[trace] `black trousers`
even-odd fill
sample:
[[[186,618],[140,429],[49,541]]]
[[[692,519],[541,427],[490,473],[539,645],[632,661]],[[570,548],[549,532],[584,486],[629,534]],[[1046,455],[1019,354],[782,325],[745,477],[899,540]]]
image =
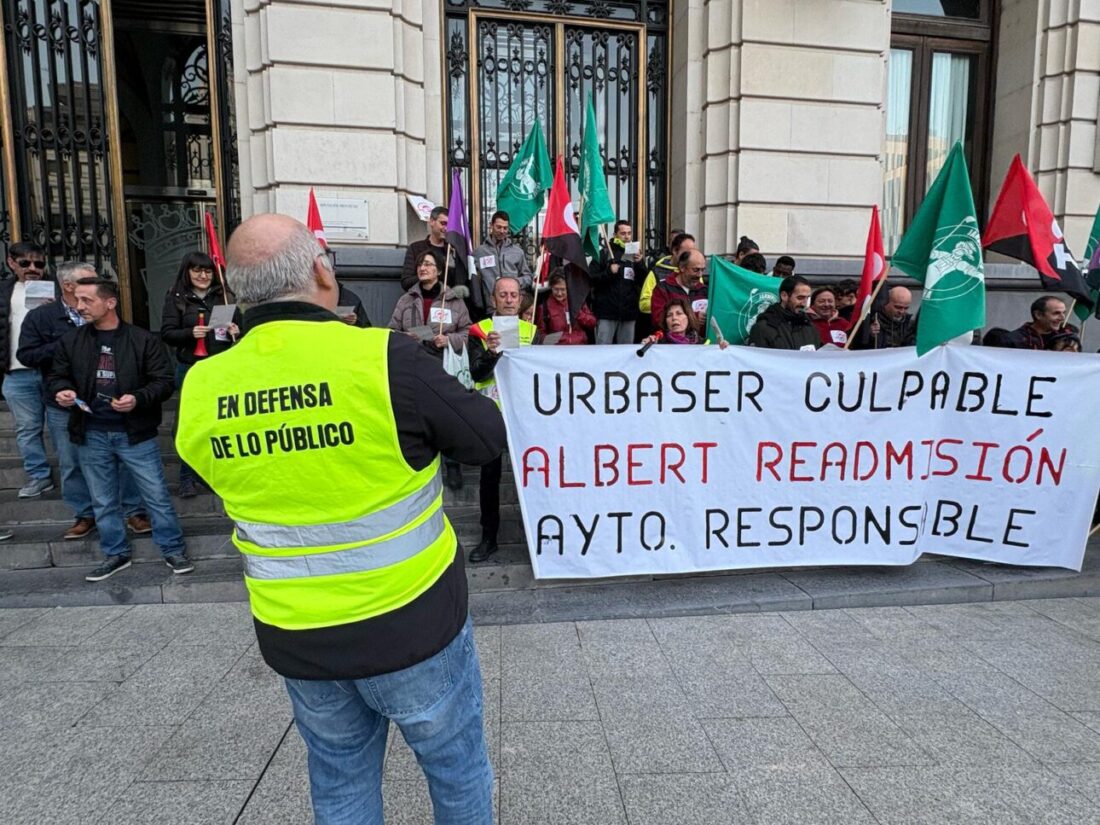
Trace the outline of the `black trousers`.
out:
[[[479,487],[480,519],[482,530],[482,540],[496,542],[500,524],[500,484],[502,473],[502,455],[481,467]]]

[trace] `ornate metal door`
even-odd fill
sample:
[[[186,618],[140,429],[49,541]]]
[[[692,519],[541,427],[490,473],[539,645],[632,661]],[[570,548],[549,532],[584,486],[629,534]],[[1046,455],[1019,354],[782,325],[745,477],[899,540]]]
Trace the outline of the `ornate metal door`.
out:
[[[665,237],[666,204],[664,176],[667,135],[666,73],[668,0],[447,0],[445,72],[448,87],[449,165],[463,170],[471,203],[474,234],[484,230],[495,207],[496,188],[536,117],[541,121],[551,156],[562,155],[574,185],[578,174],[586,94],[592,93],[609,192],[618,214],[634,222],[636,235],[658,248]]]
[[[4,28],[8,81],[12,127],[12,150],[21,237],[45,246],[49,260],[80,259],[94,261],[98,269],[110,265],[115,256],[105,94],[101,4],[95,0],[3,0]]]

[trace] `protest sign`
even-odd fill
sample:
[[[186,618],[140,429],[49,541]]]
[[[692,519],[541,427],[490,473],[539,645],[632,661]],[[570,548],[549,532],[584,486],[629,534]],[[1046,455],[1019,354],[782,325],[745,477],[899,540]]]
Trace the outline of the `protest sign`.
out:
[[[507,352],[496,368],[533,569],[538,578],[576,578],[809,565],[906,565],[925,553],[1079,570],[1100,480],[1100,439],[1093,438],[1093,403],[1100,380],[1100,356],[941,346],[918,360],[912,348],[862,353],[773,351],[742,347],[656,346],[640,359],[632,347],[610,347],[528,348]]]

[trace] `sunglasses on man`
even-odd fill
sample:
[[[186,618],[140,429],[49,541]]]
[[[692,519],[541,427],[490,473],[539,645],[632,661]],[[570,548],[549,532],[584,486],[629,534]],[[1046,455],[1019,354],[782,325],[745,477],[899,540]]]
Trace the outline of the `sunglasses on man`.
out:
[[[45,263],[43,260],[23,259],[17,259],[16,262],[20,268],[26,269],[33,268],[43,270],[45,269]]]

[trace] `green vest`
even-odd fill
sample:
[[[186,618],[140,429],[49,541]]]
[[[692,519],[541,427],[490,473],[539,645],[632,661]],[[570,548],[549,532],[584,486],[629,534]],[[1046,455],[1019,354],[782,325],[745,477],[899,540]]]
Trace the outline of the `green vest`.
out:
[[[495,375],[490,375],[487,379],[473,383],[475,389],[484,396],[494,401],[500,409],[501,403]],[[519,339],[521,347],[531,345],[537,332],[537,326],[519,318]],[[493,331],[493,324],[491,316],[479,322],[476,326],[483,330],[486,336]],[[488,348],[486,341],[482,339],[480,344],[484,347]]]
[[[389,330],[353,328],[341,322],[270,321],[253,329],[231,350],[195,364],[189,371],[180,399],[177,452],[218,493],[235,525],[232,540],[243,556],[252,612],[263,623],[290,630],[320,628],[360,621],[401,608],[426,591],[453,561],[458,541],[443,511],[438,456],[425,470],[412,470],[401,453],[390,399],[387,362]]]

